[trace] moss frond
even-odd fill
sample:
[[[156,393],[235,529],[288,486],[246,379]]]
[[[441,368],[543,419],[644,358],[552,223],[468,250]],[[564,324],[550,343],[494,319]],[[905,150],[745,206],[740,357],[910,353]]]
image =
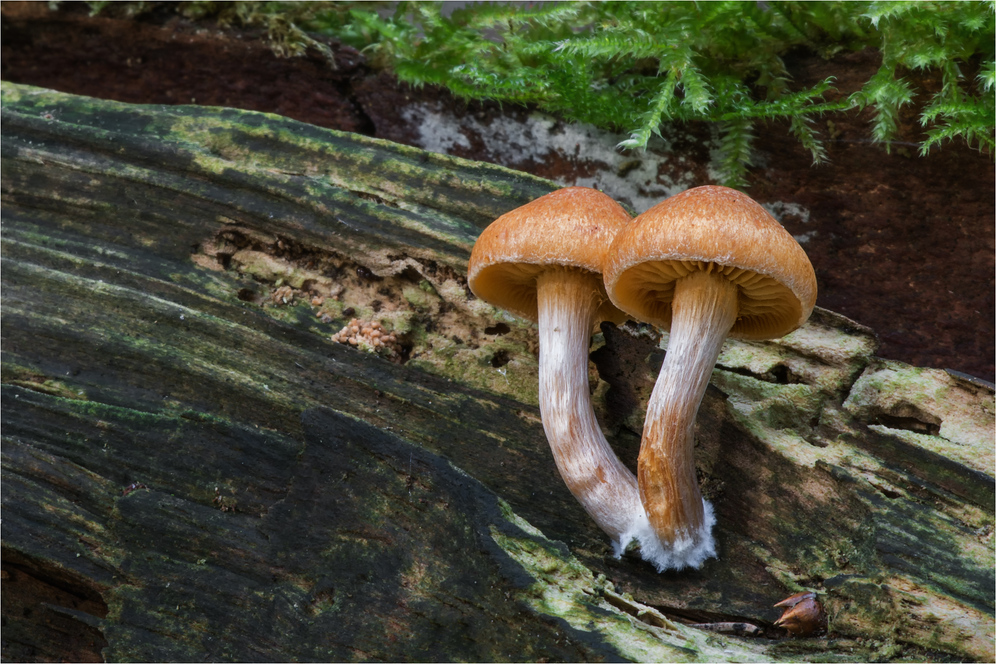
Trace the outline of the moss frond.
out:
[[[738,118],[719,123],[720,139],[720,145],[715,160],[715,166],[718,170],[719,180],[732,187],[744,187],[746,183],[745,175],[752,162],[753,123],[748,118]]]

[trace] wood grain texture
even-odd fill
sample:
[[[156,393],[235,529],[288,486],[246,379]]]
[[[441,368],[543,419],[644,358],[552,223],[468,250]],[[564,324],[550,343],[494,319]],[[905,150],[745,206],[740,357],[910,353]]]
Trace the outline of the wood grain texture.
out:
[[[698,415],[696,457],[702,491],[717,509],[719,556],[694,573],[658,573],[632,553],[619,560],[556,475],[535,404],[535,329],[481,304],[465,288],[466,261],[475,237],[492,219],[556,188],[532,176],[257,113],[196,107],[132,106],[2,84],[3,314],[2,318],[4,657],[11,659],[200,660],[610,660],[993,659],[993,480],[991,464],[992,388],[954,376],[876,360],[874,334],[833,313],[818,309],[809,324],[777,343],[728,342]],[[594,400],[609,441],[632,469],[646,403],[662,356],[653,330],[604,326],[592,353]],[[788,640],[774,628],[776,601],[801,590],[816,590],[830,617],[829,636]],[[332,342],[329,338],[353,316],[382,319],[405,339],[404,351],[394,355]],[[748,622],[763,627],[770,639],[728,636],[670,624],[668,620]]]

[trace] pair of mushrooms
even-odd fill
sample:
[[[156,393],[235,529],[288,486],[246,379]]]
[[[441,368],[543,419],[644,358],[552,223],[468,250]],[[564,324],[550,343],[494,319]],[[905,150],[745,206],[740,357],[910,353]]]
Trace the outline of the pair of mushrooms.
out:
[[[539,324],[539,397],[543,425],[559,471],[569,489],[603,531],[611,537],[616,558],[636,539],[642,556],[660,570],[699,566],[715,554],[713,507],[701,496],[696,477],[693,450],[695,417],[725,337],[763,339],[783,336],[806,321],[816,301],[815,273],[804,251],[771,215],[745,194],[725,187],[703,186],[673,196],[633,219],[613,199],[593,189],[574,187],[557,190],[498,218],[478,237],[467,269],[470,288],[479,298]],[[631,317],[671,331],[664,363],[649,401],[636,477],[617,457],[603,435],[592,410],[588,385],[588,352],[592,331],[603,320],[619,324]]]

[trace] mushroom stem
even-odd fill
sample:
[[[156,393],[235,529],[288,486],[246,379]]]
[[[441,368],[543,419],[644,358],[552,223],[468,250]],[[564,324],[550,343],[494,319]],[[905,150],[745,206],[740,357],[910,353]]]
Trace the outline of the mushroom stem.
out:
[[[698,567],[705,559],[715,555],[715,545],[711,530],[715,520],[711,506],[702,498],[697,482],[694,458],[694,428],[697,412],[725,338],[736,320],[738,308],[738,288],[725,278],[710,271],[692,272],[676,282],[672,305],[670,337],[664,363],[649,401],[638,465],[639,487],[644,506],[650,522],[671,558],[671,566],[679,568],[686,566]]]
[[[616,557],[620,556],[631,539],[637,538],[643,546],[648,536],[656,541],[641,503],[636,478],[619,460],[601,432],[591,405],[588,376],[588,352],[596,311],[606,298],[602,295],[600,275],[576,268],[564,267],[544,271],[538,278],[538,320],[540,349],[539,370],[539,397],[543,426],[561,476],[571,492],[603,531],[611,537]]]

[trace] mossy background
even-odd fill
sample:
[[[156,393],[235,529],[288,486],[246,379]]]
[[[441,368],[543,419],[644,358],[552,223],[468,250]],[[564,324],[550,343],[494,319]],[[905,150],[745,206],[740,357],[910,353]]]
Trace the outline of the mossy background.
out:
[[[905,77],[909,71],[938,70],[943,85],[919,103],[918,121],[926,132],[917,149],[922,155],[952,139],[994,154],[996,3],[991,1],[751,2],[734,0],[719,2],[555,2],[536,3],[350,2],[181,2],[176,10],[192,19],[214,18],[223,24],[265,27],[276,53],[293,56],[317,47],[335,67],[332,50],[308,34],[330,36],[361,50],[374,65],[391,69],[403,82],[442,85],[460,97],[532,105],[564,118],[631,134],[620,146],[640,150],[666,122],[706,121],[719,124],[722,141],[714,160],[720,181],[740,187],[753,160],[754,125],[781,118],[818,164],[826,159],[825,137],[815,120],[854,108],[872,107],[871,137],[888,151],[897,138],[900,109],[914,102],[916,93]],[[808,86],[793,82],[782,57],[802,48],[830,57],[842,51],[880,50],[882,64],[858,91],[845,96],[835,92],[835,75]],[[93,12],[143,13],[160,3],[92,3]]]

